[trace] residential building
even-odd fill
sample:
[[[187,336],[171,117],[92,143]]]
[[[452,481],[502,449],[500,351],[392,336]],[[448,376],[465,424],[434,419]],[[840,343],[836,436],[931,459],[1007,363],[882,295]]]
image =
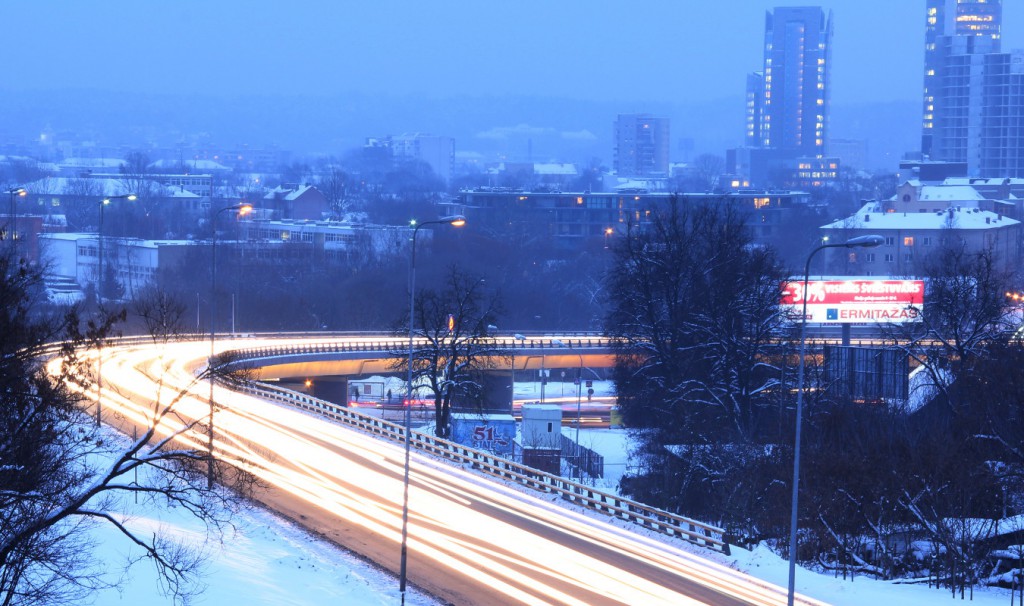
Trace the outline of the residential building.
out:
[[[136,238],[118,238],[106,237],[104,241],[104,269],[111,268],[118,284],[124,288],[124,298],[130,298],[142,289],[153,284],[159,269],[174,267],[184,262],[186,253],[201,243],[179,240],[144,240]],[[47,281],[72,281],[84,290],[90,283],[94,288],[99,279],[99,240],[97,234],[83,233],[51,233],[38,236],[42,257],[47,264]]]
[[[863,235],[882,235],[886,242],[878,248],[858,250],[834,249],[826,250],[828,271],[836,274],[906,276],[921,275],[924,257],[944,246],[962,246],[969,251],[990,250],[1000,267],[1014,269],[1019,264],[1022,229],[1020,220],[1010,217],[1019,212],[1013,201],[1015,197],[1007,192],[1011,200],[995,200],[984,192],[1001,193],[1008,190],[989,189],[986,182],[979,189],[964,180],[952,180],[935,186],[909,180],[898,187],[896,195],[888,200],[867,202],[855,215],[820,227],[823,237],[836,242]]]
[[[423,162],[429,166],[436,177],[446,184],[451,179],[455,157],[455,145],[454,138],[421,133],[414,133],[378,138],[367,138],[363,150],[365,158],[370,158],[396,166],[412,161]]]
[[[620,114],[614,124],[615,147],[614,152],[614,169],[619,177],[667,177],[669,173],[670,147],[670,120],[665,117],[657,117],[650,114]]]
[[[723,193],[693,193],[675,194],[637,189],[621,189],[615,192],[535,192],[502,188],[478,188],[461,191],[455,199],[442,205],[442,214],[463,214],[472,225],[504,230],[507,234],[519,230],[550,237],[558,248],[564,251],[578,250],[589,239],[595,242],[625,230],[629,224],[639,225],[648,222],[652,210],[663,206],[674,196],[693,202],[719,202],[732,205],[747,212],[747,223],[757,241],[766,242],[785,233],[785,218],[793,204],[807,204],[809,194],[802,192],[766,192],[746,190]]]
[[[826,153],[830,95],[829,77],[831,66],[831,40],[833,28],[831,11],[826,15],[819,7],[778,7],[766,13],[762,102],[759,146],[791,152],[794,156],[819,157]]]
[[[325,262],[339,261],[352,263],[369,255],[406,254],[414,230],[408,226],[373,225],[331,221],[255,220],[245,220],[238,223],[241,233],[241,239],[250,246],[254,243],[264,246],[303,245],[309,247],[313,258]],[[417,237],[430,239],[430,230],[425,230]]]
[[[305,220],[322,220],[330,210],[328,201],[324,194],[312,185],[283,184],[271,190],[264,196],[265,206],[274,212],[277,218],[282,219]]]
[[[1002,0],[928,0],[926,6],[925,64],[922,133],[922,153],[931,160],[965,164],[970,177],[1023,177],[1024,171],[1024,52],[1001,52]]]
[[[728,151],[726,172],[739,178],[748,178],[755,187],[817,187],[832,179],[821,174],[831,169],[838,170],[838,163],[826,158],[829,130],[832,15],[817,7],[778,7],[766,13],[764,41],[763,71],[748,74],[746,84],[745,147]],[[819,172],[819,178],[799,180],[801,173]]]
[[[451,180],[455,153],[455,147],[454,138],[421,133],[413,133],[391,137],[391,149],[396,161],[400,163],[407,160],[414,160],[423,162],[430,166],[435,176],[446,184]]]

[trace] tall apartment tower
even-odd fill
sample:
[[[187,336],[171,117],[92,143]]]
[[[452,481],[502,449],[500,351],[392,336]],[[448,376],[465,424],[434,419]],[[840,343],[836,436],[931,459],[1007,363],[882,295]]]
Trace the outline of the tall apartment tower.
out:
[[[1001,52],[1002,0],[927,0],[922,138],[922,153],[933,160],[966,164],[969,175],[983,177],[1024,177],[1024,134],[1021,130],[1024,117],[1024,54]]]
[[[827,15],[818,7],[778,7],[766,13],[763,72],[747,76],[747,138],[754,147],[771,148],[795,157],[823,157],[827,144],[830,98],[831,39],[833,30],[831,10]]]
[[[669,119],[665,117],[658,117],[648,114],[619,114],[614,126],[615,138],[614,167],[619,177],[667,177],[669,173],[669,158],[670,142]]]
[[[967,162],[967,140],[978,138],[977,132],[980,127],[980,114],[975,116],[971,125],[970,107],[980,110],[981,81],[983,74],[983,55],[1000,52],[1001,16],[1001,0],[926,0],[924,87],[922,133],[922,153],[936,160]]]

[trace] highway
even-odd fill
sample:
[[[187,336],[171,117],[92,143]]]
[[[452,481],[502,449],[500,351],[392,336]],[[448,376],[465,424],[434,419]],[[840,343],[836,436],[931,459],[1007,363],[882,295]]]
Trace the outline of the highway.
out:
[[[507,486],[458,467],[414,452],[411,470],[409,545],[409,582],[449,603],[460,605],[551,604],[579,605],[785,604],[785,590],[676,547],[670,539],[654,538],[606,523],[600,516],[586,515],[561,506],[546,497]],[[270,508],[330,540],[393,571],[398,571],[404,447],[301,412],[217,387],[215,451],[221,460],[250,470],[267,484],[257,498]],[[149,424],[155,399],[166,403],[179,390],[187,395],[174,406],[182,418],[205,418],[208,413],[208,384],[195,382],[195,373],[205,365],[209,341],[155,345],[150,343],[106,348],[103,353],[103,412],[114,420],[116,414],[136,423]],[[280,344],[282,340],[245,339],[245,347]],[[226,338],[217,342],[219,351],[238,346]],[[205,436],[195,436],[195,448],[205,448]],[[820,604],[803,598],[799,604]]]

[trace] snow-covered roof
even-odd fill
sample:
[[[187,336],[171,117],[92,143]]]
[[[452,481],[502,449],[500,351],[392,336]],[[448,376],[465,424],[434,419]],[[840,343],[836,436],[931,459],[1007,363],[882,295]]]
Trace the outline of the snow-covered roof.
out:
[[[57,164],[64,168],[93,168],[97,167],[108,168],[117,168],[124,164],[124,160],[115,158],[66,158]]]
[[[574,176],[578,174],[575,164],[569,163],[534,163],[534,173],[540,175],[557,175]]]
[[[1024,184],[1024,179],[1018,178],[984,178],[962,177],[948,177],[943,182],[948,185],[985,185],[989,186],[1004,185],[1020,185]]]
[[[159,160],[150,164],[150,168],[159,168],[161,169],[168,168],[176,170],[184,166],[194,170],[213,171],[227,171],[231,169],[217,162],[211,160],[191,159],[190,160],[178,161]]]
[[[272,200],[276,199],[293,200],[297,199],[311,189],[314,186],[308,185],[303,185],[294,189],[286,188],[280,186],[273,189],[263,197],[265,199]]]
[[[48,177],[23,185],[29,194],[52,194],[59,195],[76,194],[98,196],[115,196],[130,193],[121,179],[111,178],[90,178]],[[162,197],[174,197],[170,189],[154,181],[146,181],[145,186],[147,191]]]
[[[986,199],[975,188],[969,185],[928,185],[921,188],[918,198],[922,201],[975,201]]]
[[[647,181],[633,180],[626,180],[620,179],[619,183],[613,187],[615,190],[632,189],[646,189],[649,185]]]
[[[181,187],[177,186],[167,187],[168,193],[167,197],[178,198],[189,198],[194,199],[203,197]]]
[[[920,212],[916,213],[894,212],[882,212],[879,202],[868,202],[853,216],[824,225],[821,229],[855,229],[902,230],[911,229],[924,230],[949,228],[966,230],[997,229],[1018,225],[1019,221],[1001,216],[996,213],[975,208],[952,208],[938,212]]]

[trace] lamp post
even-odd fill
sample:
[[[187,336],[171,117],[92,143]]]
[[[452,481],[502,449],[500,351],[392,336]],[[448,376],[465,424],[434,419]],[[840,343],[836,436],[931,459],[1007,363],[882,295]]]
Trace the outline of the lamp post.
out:
[[[105,238],[103,234],[104,216],[104,208],[114,200],[121,199],[132,201],[137,199],[136,194],[131,193],[104,198],[100,204],[100,214],[98,234],[99,274],[97,285],[97,296],[99,304],[103,302],[104,280],[104,248]]]
[[[400,583],[401,605],[405,603],[405,594],[407,582],[407,554],[408,532],[410,460],[411,432],[411,412],[413,388],[414,326],[415,300],[416,240],[419,229],[427,225],[435,224],[462,227],[466,222],[465,216],[457,215],[420,223],[413,222],[413,232],[411,242],[410,269],[409,340],[407,386],[407,398],[404,419],[405,446],[404,461],[403,494],[400,563]]]
[[[119,199],[125,199],[131,201],[137,200],[137,195],[130,193],[102,199],[100,205],[100,215],[98,231],[98,276],[96,292],[98,307],[102,306],[103,301],[104,263],[104,237],[103,233],[104,215],[104,209],[106,205],[110,204],[112,200]],[[102,408],[101,400],[102,382],[102,351],[98,351],[97,390],[96,425],[100,427]]]
[[[511,390],[510,411],[514,414],[515,390],[515,364],[514,359],[515,345],[513,342],[513,347],[511,351]],[[526,339],[524,335],[517,333],[513,333],[513,340],[522,342]]]
[[[11,242],[12,262],[17,261],[15,260],[17,245],[17,219],[15,201],[16,196],[23,196],[27,195],[27,191],[22,187],[13,187],[5,191],[9,196],[10,206],[8,220],[8,236]]]
[[[214,481],[214,460],[213,427],[215,403],[214,394],[214,379],[213,364],[215,352],[216,289],[216,265],[217,219],[221,213],[229,211],[236,211],[238,217],[245,216],[252,210],[252,206],[248,204],[238,204],[222,208],[214,213],[212,224],[213,229],[211,251],[211,294],[210,305],[211,309],[210,320],[210,351],[207,370],[209,377],[209,415],[207,431],[208,459],[207,482],[208,488],[212,488]]]
[[[801,297],[802,305],[798,370],[794,452],[791,506],[791,525],[789,555],[788,594],[787,605],[793,606],[795,593],[795,575],[797,548],[799,468],[800,462],[801,436],[806,344],[805,338],[807,319],[807,293],[811,260],[817,252],[827,248],[867,248],[876,247],[884,243],[884,237],[877,235],[867,235],[853,238],[843,243],[825,243],[812,250],[806,261]]]
[[[575,439],[577,446],[577,452],[579,452],[579,436],[581,421],[581,401],[582,379],[583,362],[582,355],[578,352],[574,352],[579,358],[579,366],[577,376],[577,397],[576,416]],[[571,348],[559,339],[552,339],[552,344],[561,347]],[[579,478],[581,482],[583,473],[582,466],[577,460],[577,469],[579,472]]]

